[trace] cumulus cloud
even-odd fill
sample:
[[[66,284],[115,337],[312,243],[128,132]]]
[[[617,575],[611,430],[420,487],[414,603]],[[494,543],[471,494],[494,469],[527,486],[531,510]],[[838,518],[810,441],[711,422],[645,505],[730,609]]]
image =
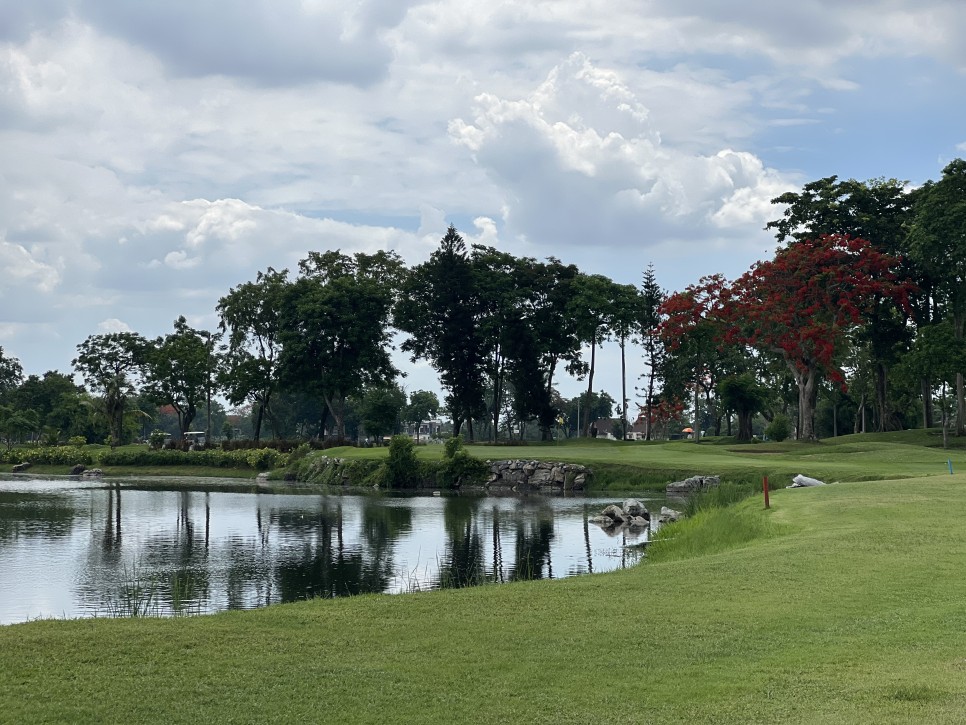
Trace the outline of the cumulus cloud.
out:
[[[131,327],[126,323],[119,319],[115,318],[108,318],[98,323],[97,328],[98,332],[106,334],[111,333],[128,332],[132,331]]]
[[[667,236],[704,236],[709,230],[740,233],[761,225],[770,200],[788,187],[790,182],[751,153],[724,149],[708,155],[690,154],[662,143],[661,134],[649,121],[649,110],[615,72],[597,67],[579,52],[552,70],[547,79],[523,99],[507,99],[488,94],[478,95],[473,122],[456,119],[450,123],[450,133],[506,192],[506,224],[510,231],[527,239],[557,244],[626,246],[657,243]]]

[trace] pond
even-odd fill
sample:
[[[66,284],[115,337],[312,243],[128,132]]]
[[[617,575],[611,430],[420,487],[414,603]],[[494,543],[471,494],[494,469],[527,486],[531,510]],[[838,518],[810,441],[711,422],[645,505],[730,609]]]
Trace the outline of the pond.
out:
[[[521,579],[557,578],[623,568],[638,562],[640,551],[626,546],[646,541],[647,531],[609,534],[587,520],[623,497],[489,497],[481,495],[334,495],[301,488],[279,493],[261,491],[249,482],[226,479],[110,480],[0,476],[0,625],[47,617],[109,616],[195,614],[257,607],[315,597],[332,597],[372,592],[399,593]],[[638,496],[652,511],[665,503],[663,495]]]

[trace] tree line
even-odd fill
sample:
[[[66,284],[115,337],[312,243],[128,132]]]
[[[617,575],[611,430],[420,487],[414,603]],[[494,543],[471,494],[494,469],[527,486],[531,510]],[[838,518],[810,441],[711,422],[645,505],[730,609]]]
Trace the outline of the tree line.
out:
[[[662,437],[690,423],[693,428],[750,440],[759,421],[788,415],[802,440],[848,431],[889,430],[955,420],[956,433],[966,433],[966,346],[966,162],[958,159],[944,168],[942,178],[914,189],[896,179],[846,180],[830,176],[773,199],[781,214],[767,225],[779,242],[773,258],[757,262],[736,281],[714,274],[670,295],[660,288],[653,265],[643,271],[640,285],[621,284],[552,258],[537,260],[466,242],[452,225],[427,261],[408,269],[396,253],[310,252],[294,272],[269,268],[230,290],[218,301],[219,328],[212,331],[194,329],[180,316],[170,334],[150,340],[132,331],[92,335],[79,344],[72,365],[83,386],[57,371],[24,379],[19,361],[0,355],[0,422],[7,439],[43,428],[79,432],[78,420],[87,420],[86,437],[96,436],[97,421],[114,445],[129,437],[131,415],[144,414],[145,402],[173,411],[182,436],[201,412],[209,428],[220,398],[251,411],[251,436],[258,440],[267,421],[275,436],[286,419],[299,437],[345,437],[362,427],[375,437],[395,431],[401,419],[420,424],[446,409],[454,434],[493,440],[519,435],[528,426],[546,440],[556,427],[588,434],[594,421],[617,412],[617,436],[635,424],[646,438]],[[414,362],[427,361],[439,375],[445,401],[424,390],[406,396],[391,354],[395,339]],[[617,344],[622,365],[618,399],[593,390],[600,346]],[[562,370],[586,382],[586,392],[570,402],[558,394],[553,381]],[[628,393],[627,355],[642,355],[646,372]],[[33,404],[29,395],[42,387],[49,401]],[[955,390],[955,407],[947,407],[947,390]]]

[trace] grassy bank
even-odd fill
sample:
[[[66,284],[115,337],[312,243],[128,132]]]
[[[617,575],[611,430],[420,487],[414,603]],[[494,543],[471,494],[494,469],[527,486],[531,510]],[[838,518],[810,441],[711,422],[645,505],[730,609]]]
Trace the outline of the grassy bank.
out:
[[[966,478],[960,475],[776,491],[768,512],[758,499],[745,501],[723,521],[713,512],[670,530],[646,564],[620,573],[397,596],[370,596],[278,606],[261,611],[176,620],[117,620],[45,621],[0,628],[5,677],[0,678],[0,719],[16,722],[194,721],[463,722],[961,722],[966,700]]]
[[[552,444],[520,446],[467,445],[467,450],[475,457],[493,460],[504,459],[557,460],[583,464],[593,468],[595,475],[593,486],[595,490],[616,490],[663,489],[668,482],[699,474],[716,474],[726,481],[741,483],[761,480],[766,475],[777,485],[786,486],[798,472],[828,481],[857,481],[948,474],[947,460],[952,459],[955,470],[966,469],[966,441],[951,439],[955,448],[943,450],[941,433],[934,430],[844,436],[812,443],[787,442],[738,445],[729,439],[707,440],[698,444],[688,441],[642,443],[584,439],[575,439]],[[372,459],[386,456],[385,448],[335,448],[323,454],[353,459]],[[419,458],[436,461],[441,455],[441,445],[428,445],[417,448]]]
[[[260,472],[249,468],[233,468],[202,466],[105,466],[101,468],[106,476],[160,476],[185,478],[190,477],[255,479]],[[62,465],[32,465],[26,473],[33,475],[47,475],[60,476],[69,474],[70,469]]]

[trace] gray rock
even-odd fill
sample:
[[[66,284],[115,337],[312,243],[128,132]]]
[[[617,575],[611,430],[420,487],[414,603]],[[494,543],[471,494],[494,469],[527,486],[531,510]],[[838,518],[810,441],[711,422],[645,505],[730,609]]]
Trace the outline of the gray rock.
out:
[[[659,523],[668,523],[677,521],[684,516],[681,512],[671,509],[668,507],[661,507],[660,515],[658,519]]]
[[[793,478],[793,483],[787,488],[810,487],[826,485],[823,481],[799,474]]]
[[[666,493],[670,495],[687,495],[691,493],[720,485],[720,476],[693,476],[682,481],[673,482],[667,485],[666,489]]]
[[[87,469],[83,471],[81,475],[85,477],[98,477],[103,476],[103,471],[97,467],[93,469]]]
[[[639,516],[635,516],[630,518],[628,525],[633,528],[645,528],[649,527],[650,523],[648,519]]]
[[[619,507],[615,505],[609,505],[602,511],[601,515],[610,518],[610,519],[619,523],[625,522],[628,518],[623,510]]]
[[[71,470],[69,475],[80,475],[86,470],[86,466],[82,464],[78,464],[73,466]]]
[[[639,501],[635,499],[626,499],[623,504],[623,510],[631,516],[649,518],[649,513],[646,507]]]
[[[31,466],[31,462],[22,462],[13,466],[12,471],[14,473],[18,473],[25,472]]]
[[[588,518],[588,522],[605,528],[613,527],[618,525],[618,522],[607,516],[600,515]]]

